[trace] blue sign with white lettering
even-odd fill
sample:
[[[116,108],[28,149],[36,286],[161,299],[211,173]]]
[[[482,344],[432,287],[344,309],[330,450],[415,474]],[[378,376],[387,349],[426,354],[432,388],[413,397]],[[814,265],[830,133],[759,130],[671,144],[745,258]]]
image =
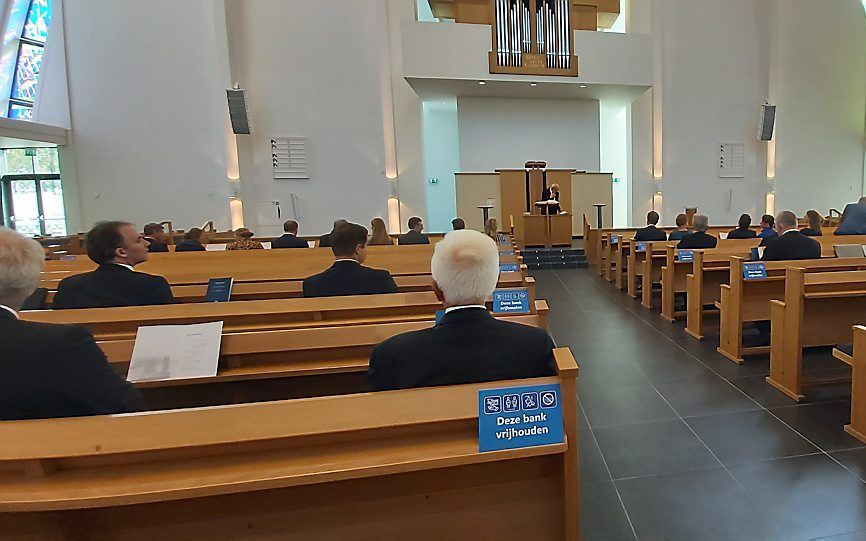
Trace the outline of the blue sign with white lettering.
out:
[[[515,255],[515,251],[513,250],[503,250],[499,252],[500,257],[501,256],[513,256]]]
[[[233,282],[233,278],[211,278],[208,283],[205,300],[207,302],[227,302],[230,300]]]
[[[676,255],[676,261],[689,262],[694,261],[694,250],[679,250]]]
[[[564,443],[563,419],[559,384],[549,384],[523,387],[505,388],[479,391],[479,452],[483,452]]]
[[[647,243],[645,242],[637,242],[635,246],[635,251],[638,252],[645,252],[647,248]]]
[[[619,243],[619,237],[615,236],[610,238],[610,244],[615,245]]]
[[[743,263],[743,276],[744,280],[763,280],[767,279],[767,271],[764,263]]]
[[[500,266],[500,272],[519,272],[520,268],[519,263],[501,263]]]
[[[530,300],[527,288],[515,288],[513,289],[507,289],[495,290],[493,293],[493,314],[516,313],[530,313]]]

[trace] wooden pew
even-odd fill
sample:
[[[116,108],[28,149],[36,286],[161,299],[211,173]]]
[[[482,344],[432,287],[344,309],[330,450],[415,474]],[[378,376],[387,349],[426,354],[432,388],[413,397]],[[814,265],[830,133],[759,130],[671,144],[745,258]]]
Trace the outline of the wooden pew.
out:
[[[482,524],[485,537],[501,539],[579,539],[579,490],[576,383],[579,368],[567,348],[555,350],[558,374],[551,377],[147,413],[0,423],[0,531],[13,538],[51,540],[71,539],[108,540],[285,538],[318,540],[343,538],[404,539],[414,537],[449,539],[476,536]],[[561,385],[565,443],[488,453],[478,452],[478,391],[535,384]]]
[[[225,303],[209,303],[46,311],[26,311],[20,313],[22,320],[52,323],[69,323],[82,325],[89,329],[98,340],[134,339],[139,326],[170,324],[186,324],[223,321],[225,333],[327,326],[408,321],[431,320],[442,305],[431,291],[377,295],[244,301]],[[537,301],[530,296],[530,306],[533,312],[546,317],[548,307],[546,301]]]
[[[218,372],[212,377],[177,380],[138,382],[134,385],[142,392],[148,409],[171,409],[354,393],[367,391],[366,376],[370,354],[375,346],[392,336],[432,327],[433,320],[408,322],[295,329],[224,334],[221,342]],[[100,341],[99,343],[117,373],[126,378],[135,340]],[[545,322],[541,314],[510,316],[509,321],[542,328]]]
[[[679,316],[687,315],[687,311],[674,312],[675,296],[679,293],[688,295],[688,277],[690,272],[694,272],[695,266],[694,261],[681,261],[676,257],[680,251],[670,244],[667,248],[665,263],[661,270],[661,293],[662,297],[661,316],[672,322]],[[705,262],[707,257],[724,257],[727,263],[727,257],[734,255],[740,255],[747,256],[752,247],[757,246],[759,239],[732,239],[720,241],[716,248],[699,250],[690,250],[696,258],[700,254]]]
[[[784,300],[774,300],[770,302],[771,320],[772,324],[769,383],[794,400],[800,401],[805,397],[803,393],[805,385],[835,382],[840,380],[826,380],[818,382],[806,382],[803,372],[803,348],[807,347],[837,344],[849,340],[852,326],[862,323],[866,318],[866,271],[808,272],[803,268],[790,267],[786,269]]]
[[[675,247],[678,241],[656,241],[647,243],[646,253],[641,262],[642,268],[640,272],[642,302],[642,306],[647,309],[652,309],[652,304],[653,284],[660,283],[661,278],[662,268],[666,261],[668,247]]]
[[[730,254],[726,252],[712,252],[700,250],[696,251],[691,273],[686,276],[687,304],[687,310],[685,332],[698,340],[704,340],[704,317],[707,312],[719,313],[716,305],[720,300],[720,286],[730,283]]]
[[[833,356],[851,366],[852,372],[851,413],[850,424],[844,426],[844,431],[866,444],[866,378],[866,340],[866,326],[856,324],[853,328],[853,356],[838,349],[833,350]]]
[[[763,354],[769,352],[769,346],[744,347],[742,337],[743,324],[749,322],[765,321],[770,319],[770,300],[784,298],[786,274],[786,267],[794,266],[802,268],[807,272],[842,272],[862,269],[866,269],[866,258],[840,259],[831,258],[815,260],[764,262],[767,272],[767,280],[743,280],[743,264],[748,262],[743,257],[730,257],[729,284],[721,284],[720,289],[720,300],[718,304],[720,312],[720,338],[719,353],[736,363],[742,364],[746,355]]]

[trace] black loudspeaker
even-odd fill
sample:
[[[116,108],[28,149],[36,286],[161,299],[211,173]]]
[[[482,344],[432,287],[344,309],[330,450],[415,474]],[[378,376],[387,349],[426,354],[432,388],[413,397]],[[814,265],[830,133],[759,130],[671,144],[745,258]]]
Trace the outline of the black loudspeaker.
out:
[[[243,89],[237,87],[226,89],[228,106],[232,127],[233,133],[238,134],[250,134],[251,130],[245,94]]]
[[[772,139],[774,128],[776,112],[776,105],[764,104],[761,107],[761,111],[758,135],[758,139],[762,141],[769,141]]]

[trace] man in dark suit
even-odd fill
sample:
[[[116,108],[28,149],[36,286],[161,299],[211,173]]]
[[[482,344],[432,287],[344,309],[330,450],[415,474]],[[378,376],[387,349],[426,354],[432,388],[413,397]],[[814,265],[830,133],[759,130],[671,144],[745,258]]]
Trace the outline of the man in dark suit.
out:
[[[169,249],[165,242],[165,232],[163,226],[157,223],[150,223],[144,226],[144,238],[149,244],[147,249],[149,253],[164,252],[169,252]]]
[[[782,211],[775,218],[776,229],[779,234],[778,238],[768,240],[761,261],[801,260],[806,259],[819,259],[821,255],[821,245],[815,240],[801,233],[797,227],[797,217],[792,211]]]
[[[366,258],[367,229],[357,224],[347,223],[335,229],[331,236],[331,247],[336,260],[331,267],[320,273],[306,278],[303,282],[303,297],[319,297],[395,293],[399,291],[389,271],[369,268],[362,265]]]
[[[835,233],[837,235],[859,235],[866,234],[866,196],[859,198],[858,203],[853,203],[846,205],[841,218],[840,223]]]
[[[297,237],[298,229],[298,223],[293,220],[289,220],[284,223],[284,228],[285,234],[278,238],[273,240],[271,244],[272,249],[291,248],[308,248],[308,244],[306,240]]]
[[[453,231],[436,245],[431,263],[434,292],[445,308],[445,314],[439,323],[431,328],[398,335],[383,342],[374,349],[369,362],[368,381],[373,390],[384,390],[483,382],[519,378],[526,378],[555,375],[556,371],[552,353],[554,345],[546,330],[494,318],[485,307],[485,302],[495,289],[499,274],[498,248],[493,240],[476,230]]]
[[[3,346],[0,352],[0,420],[16,420],[118,413],[133,411],[139,407],[140,397],[133,388],[112,370],[103,353],[87,330],[77,325],[60,325],[20,321],[17,312],[23,302],[35,289],[43,266],[44,252],[39,244],[8,229],[0,228],[0,302],[0,342]]]
[[[739,219],[737,228],[730,231],[727,237],[729,239],[748,239],[757,237],[757,233],[751,229],[751,215],[743,213]]]
[[[324,235],[320,236],[319,240],[318,247],[331,247],[331,236],[337,228],[341,226],[350,223],[344,219],[339,219],[334,221],[333,228],[331,232]]]
[[[561,212],[561,205],[557,203],[560,201],[560,186],[555,183],[549,187],[544,189],[542,193],[542,201],[556,201],[557,204],[546,205],[541,208],[542,214],[557,214]]]
[[[133,225],[126,222],[111,221],[99,223],[88,232],[85,241],[85,247],[89,258],[99,265],[96,270],[64,278],[60,283],[52,305],[56,309],[88,308],[169,304],[174,302],[172,292],[165,278],[134,271],[134,266],[148,260],[147,241],[138,233]]]
[[[409,231],[398,238],[398,245],[406,245],[429,244],[428,236],[422,233],[424,226],[421,218],[417,217],[411,217],[408,222]]]
[[[709,227],[707,215],[694,215],[693,222],[694,233],[685,236],[677,245],[677,249],[702,249],[715,248],[717,245],[717,238],[706,233]]]
[[[643,228],[638,229],[634,237],[634,241],[663,241],[667,239],[665,232],[657,228],[660,217],[656,211],[650,211],[647,215],[647,226]]]

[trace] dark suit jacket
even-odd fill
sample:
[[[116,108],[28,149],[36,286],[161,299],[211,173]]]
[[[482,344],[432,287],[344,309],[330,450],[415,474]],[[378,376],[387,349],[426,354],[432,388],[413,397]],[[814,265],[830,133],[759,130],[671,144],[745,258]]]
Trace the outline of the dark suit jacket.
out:
[[[3,345],[0,355],[0,420],[16,420],[120,413],[134,411],[140,406],[140,396],[130,385],[114,372],[90,333],[82,327],[73,325],[60,325],[19,321],[8,311],[0,308],[0,341]]]
[[[552,194],[550,188],[545,188],[542,193],[541,200],[546,201],[553,200],[560,201],[560,193]],[[546,214],[549,210],[553,214],[559,213],[561,209],[560,205],[549,207],[551,206],[545,206],[541,208],[542,214]]]
[[[330,238],[332,233],[328,233],[319,237],[319,240],[318,247],[331,247]]]
[[[634,239],[636,241],[663,241],[667,239],[666,233],[653,225],[649,225],[645,227],[637,230]]]
[[[161,252],[169,252],[169,248],[166,244],[154,238],[150,237],[144,237],[149,242],[148,251],[152,253]]]
[[[447,313],[438,325],[431,328],[395,336],[379,344],[373,351],[369,362],[368,381],[373,390],[384,390],[460,384],[555,375],[556,371],[552,353],[554,344],[545,330],[516,323],[496,319],[484,308],[466,308]]]
[[[768,240],[761,261],[801,260],[806,259],[819,259],[821,256],[821,245],[815,240],[810,238],[795,230],[788,232],[777,238]]]
[[[271,244],[272,249],[293,248],[308,248],[308,244],[307,241],[294,235],[287,233],[278,238],[273,240]]]
[[[395,293],[399,291],[397,285],[388,271],[365,267],[354,261],[336,261],[331,267],[320,273],[306,278],[303,282],[303,297],[320,297]]]
[[[808,227],[806,228],[805,228],[800,231],[803,235],[808,236],[823,236],[821,229],[817,230]]]
[[[716,237],[703,232],[698,231],[686,236],[678,243],[677,248],[680,249],[699,249],[716,248],[718,239]]]
[[[402,235],[398,239],[398,245],[406,245],[429,244],[429,239],[425,234],[410,230],[410,231]]]
[[[737,228],[732,230],[728,233],[727,239],[745,239],[756,238],[757,234],[755,231],[748,228],[741,228]]]
[[[107,264],[100,266],[94,271],[64,278],[60,283],[52,305],[56,309],[88,308],[172,304],[174,300],[169,284],[163,277],[132,271],[119,265]]]
[[[685,230],[683,231],[677,230],[671,232],[668,236],[668,241],[678,241],[683,239],[687,235],[691,234],[691,231]]]
[[[836,235],[847,235],[866,234],[866,205],[862,205],[858,203],[851,203],[846,206],[841,217],[839,226],[835,232]]]
[[[175,252],[198,251],[206,251],[206,249],[201,242],[189,239],[183,240],[175,246]]]

